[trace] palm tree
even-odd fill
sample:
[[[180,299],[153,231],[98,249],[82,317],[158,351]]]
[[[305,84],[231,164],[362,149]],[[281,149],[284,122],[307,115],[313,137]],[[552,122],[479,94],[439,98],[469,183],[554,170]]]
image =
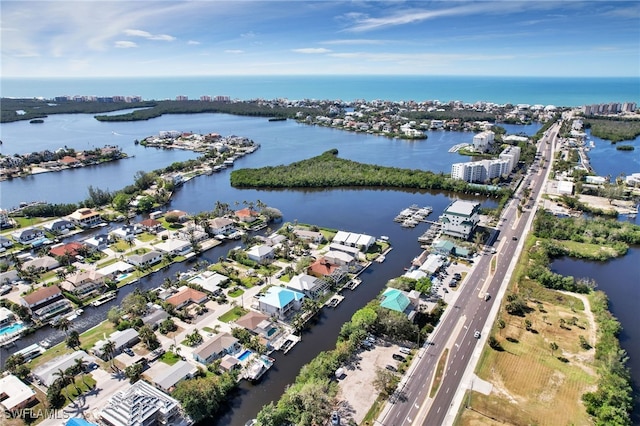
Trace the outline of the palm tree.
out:
[[[85,380],[85,372],[88,366],[88,362],[83,358],[77,358],[73,361],[75,361],[75,365],[74,366],[81,376],[81,378],[84,384],[88,387],[88,386]]]
[[[57,322],[56,328],[63,331],[68,338],[68,331],[70,328],[72,324],[70,320],[68,318],[64,317]]]
[[[55,372],[54,371],[53,376],[57,376],[61,383],[61,388],[65,390],[66,396],[66,398],[70,401],[72,400],[70,399],[68,391],[67,386],[70,382],[72,380],[70,375],[61,369],[57,369],[59,370]]]
[[[102,350],[104,354],[106,354],[111,362],[111,363],[112,368],[114,364],[113,361],[113,356],[115,353],[116,345],[115,347],[115,342],[107,340],[107,342],[103,345]]]

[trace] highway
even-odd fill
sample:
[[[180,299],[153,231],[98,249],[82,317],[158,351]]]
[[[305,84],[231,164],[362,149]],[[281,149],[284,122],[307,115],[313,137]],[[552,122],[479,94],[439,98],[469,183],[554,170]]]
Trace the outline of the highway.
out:
[[[545,183],[560,125],[556,122],[538,143],[538,152],[544,160],[544,166],[540,168],[540,158],[536,158],[513,197],[506,206],[487,244],[496,249],[496,254],[490,254],[491,247],[475,259],[475,266],[458,292],[457,298],[450,304],[428,341],[420,348],[411,366],[399,384],[398,390],[386,405],[376,421],[377,425],[395,426],[406,425],[436,425],[451,424],[458,410],[460,395],[465,396],[461,385],[471,379],[481,348],[485,343],[510,279],[511,273],[522,249],[521,240],[529,231],[535,210],[535,206]],[[443,378],[434,397],[430,396],[431,387],[437,365],[445,349],[449,350]],[[522,213],[518,214],[518,205],[526,186],[531,186],[531,199],[526,202]],[[491,258],[496,258],[496,269],[491,273]],[[480,332],[479,338],[473,337],[476,331]],[[485,293],[491,294],[485,301]],[[456,392],[459,396],[454,402]]]

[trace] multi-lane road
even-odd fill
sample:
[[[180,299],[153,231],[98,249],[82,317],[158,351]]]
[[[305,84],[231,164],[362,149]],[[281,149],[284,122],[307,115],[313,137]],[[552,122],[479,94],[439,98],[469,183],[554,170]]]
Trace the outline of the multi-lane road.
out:
[[[463,377],[467,372],[467,380],[475,367],[479,347],[486,342],[485,330],[489,332],[501,299],[509,282],[511,271],[519,255],[521,248],[520,242],[530,228],[537,200],[545,183],[559,126],[555,124],[539,142],[538,155],[519,188],[504,210],[490,238],[488,250],[475,260],[475,266],[442,318],[440,324],[419,351],[411,367],[403,378],[396,394],[383,410],[376,423],[389,426],[414,425],[448,425],[458,408],[454,403],[454,397],[463,382]],[[448,354],[444,371],[437,393],[431,398],[431,387],[437,365],[445,350]],[[518,207],[526,187],[530,188],[530,199],[523,203],[525,208],[519,214]],[[495,270],[490,271],[492,258],[496,259]],[[544,159],[544,166],[540,166],[540,158]]]

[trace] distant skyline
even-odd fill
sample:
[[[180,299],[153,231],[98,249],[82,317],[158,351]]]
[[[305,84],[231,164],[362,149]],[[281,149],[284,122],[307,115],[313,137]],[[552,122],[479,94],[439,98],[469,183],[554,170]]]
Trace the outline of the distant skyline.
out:
[[[403,75],[614,77],[640,77],[640,1],[435,1],[251,1],[59,1],[1,0],[0,5],[1,76],[6,77],[116,77],[238,75],[363,75],[368,74]]]

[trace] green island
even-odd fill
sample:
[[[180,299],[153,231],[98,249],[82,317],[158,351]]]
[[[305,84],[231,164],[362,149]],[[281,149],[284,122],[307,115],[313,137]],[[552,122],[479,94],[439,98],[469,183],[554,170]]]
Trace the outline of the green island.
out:
[[[616,149],[620,151],[632,151],[636,148],[634,146],[628,145],[620,145],[616,146]]]
[[[585,120],[585,127],[590,128],[593,136],[608,140],[612,143],[628,140],[632,140],[640,135],[640,120],[634,119],[627,119],[616,117],[599,117],[597,118],[589,118]]]

